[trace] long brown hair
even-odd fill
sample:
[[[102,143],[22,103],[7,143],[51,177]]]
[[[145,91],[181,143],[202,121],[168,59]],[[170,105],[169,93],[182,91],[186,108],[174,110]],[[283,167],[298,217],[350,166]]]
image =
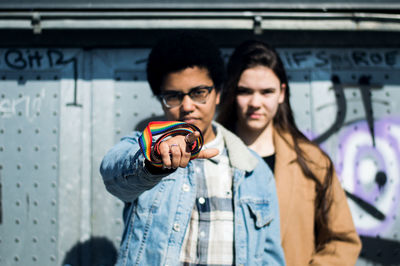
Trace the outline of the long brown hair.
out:
[[[300,143],[306,143],[318,147],[317,145],[313,143],[297,128],[289,100],[289,95],[290,91],[286,73],[284,66],[277,52],[267,44],[260,41],[253,40],[249,40],[238,46],[230,57],[227,67],[227,79],[225,83],[222,98],[223,102],[219,107],[219,113],[217,119],[220,123],[232,131],[236,131],[237,112],[236,95],[237,85],[243,72],[247,69],[259,66],[264,66],[269,68],[273,71],[280,81],[281,85],[286,83],[285,95],[284,102],[279,105],[277,112],[273,120],[274,127],[280,135],[285,132],[289,132],[293,139],[293,144],[284,138],[295,152],[297,156],[296,160],[305,176],[315,182],[316,186],[315,212],[316,248],[319,249],[323,247],[325,243],[331,240],[334,236],[328,225],[328,213],[332,203],[331,187],[334,173],[333,164],[328,155],[321,150],[326,156],[328,163],[325,177],[320,181],[310,169],[308,165],[314,162],[308,159],[307,154],[300,148]]]

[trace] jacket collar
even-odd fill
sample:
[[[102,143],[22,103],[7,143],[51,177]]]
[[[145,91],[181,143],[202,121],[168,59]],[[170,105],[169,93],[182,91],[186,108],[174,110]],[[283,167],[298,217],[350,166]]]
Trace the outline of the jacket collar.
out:
[[[214,121],[213,124],[217,129],[221,133],[224,140],[232,167],[240,169],[249,172],[253,171],[256,167],[258,163],[258,159],[254,156],[247,146],[243,143],[241,139],[228,130],[218,123]]]

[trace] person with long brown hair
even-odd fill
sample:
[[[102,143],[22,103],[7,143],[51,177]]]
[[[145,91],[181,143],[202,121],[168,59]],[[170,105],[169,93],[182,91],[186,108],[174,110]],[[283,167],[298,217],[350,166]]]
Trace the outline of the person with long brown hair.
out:
[[[361,243],[353,222],[345,194],[336,175],[333,164],[328,155],[301,133],[296,125],[289,100],[289,86],[284,66],[277,52],[266,43],[255,40],[249,40],[241,44],[235,49],[228,62],[227,75],[223,94],[224,102],[220,104],[217,120],[224,126],[234,132],[243,140],[245,144],[259,154],[267,162],[274,174],[277,188],[281,219],[281,239],[287,265],[355,265],[361,248]]]

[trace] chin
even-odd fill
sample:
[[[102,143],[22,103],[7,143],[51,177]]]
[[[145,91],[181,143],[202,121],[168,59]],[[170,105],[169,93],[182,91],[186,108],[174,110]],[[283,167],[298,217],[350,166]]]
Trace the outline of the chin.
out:
[[[247,127],[249,130],[256,131],[264,130],[267,126],[267,124],[266,123],[256,122],[249,122],[251,123],[247,123]]]

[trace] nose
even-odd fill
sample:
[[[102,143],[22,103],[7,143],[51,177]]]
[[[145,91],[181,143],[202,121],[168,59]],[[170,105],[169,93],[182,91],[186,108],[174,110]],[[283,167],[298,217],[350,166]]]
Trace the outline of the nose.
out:
[[[195,106],[195,104],[191,98],[187,95],[185,95],[182,100],[181,106],[181,110],[184,112],[190,112],[194,110]]]
[[[249,101],[249,105],[253,107],[260,107],[261,103],[261,95],[258,93],[253,93]]]

